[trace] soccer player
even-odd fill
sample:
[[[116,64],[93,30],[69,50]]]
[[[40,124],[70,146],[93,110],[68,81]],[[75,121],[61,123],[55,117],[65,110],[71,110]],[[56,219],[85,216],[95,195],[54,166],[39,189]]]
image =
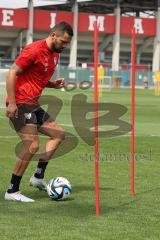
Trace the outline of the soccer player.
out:
[[[49,114],[42,109],[38,101],[43,89],[46,87],[53,88],[60,88],[64,87],[64,79],[60,78],[54,81],[50,81],[58,62],[59,54],[65,49],[72,39],[73,33],[72,27],[67,22],[60,22],[52,28],[48,37],[30,44],[25,47],[16,59],[9,71],[6,82],[7,96],[6,102],[7,104],[6,115],[12,123],[23,144],[23,148],[17,156],[8,190],[5,194],[5,199],[9,200],[25,202],[34,202],[34,200],[23,195],[19,190],[19,186],[23,175],[31,159],[38,150],[39,144],[39,139],[38,132],[47,135],[49,138],[46,144],[44,152],[41,155],[35,172],[30,179],[30,185],[40,189],[45,189],[46,185],[44,178],[44,173],[48,163],[54,152],[65,137],[64,131],[49,115]]]

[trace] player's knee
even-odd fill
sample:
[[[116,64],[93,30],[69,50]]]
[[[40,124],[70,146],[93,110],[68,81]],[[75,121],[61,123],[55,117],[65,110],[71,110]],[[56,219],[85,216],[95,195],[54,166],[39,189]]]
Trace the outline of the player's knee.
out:
[[[39,141],[37,140],[36,140],[32,141],[32,143],[30,145],[29,149],[30,153],[35,154],[39,149]]]
[[[54,132],[52,137],[53,137],[54,140],[55,138],[61,140],[59,141],[63,141],[65,138],[65,133],[63,129],[61,128],[59,129],[58,129],[55,131]]]

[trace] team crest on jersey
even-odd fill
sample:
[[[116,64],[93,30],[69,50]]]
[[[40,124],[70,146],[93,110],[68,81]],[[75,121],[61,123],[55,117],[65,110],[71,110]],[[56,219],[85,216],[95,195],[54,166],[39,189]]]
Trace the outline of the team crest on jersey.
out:
[[[30,119],[31,119],[32,114],[30,113],[24,113],[25,118],[29,120]]]

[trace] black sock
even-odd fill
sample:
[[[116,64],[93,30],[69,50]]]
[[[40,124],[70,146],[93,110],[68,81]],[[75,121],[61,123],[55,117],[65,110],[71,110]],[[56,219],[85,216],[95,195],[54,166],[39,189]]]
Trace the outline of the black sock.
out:
[[[48,162],[41,159],[39,159],[39,160],[36,171],[34,175],[35,177],[40,179],[44,178],[44,173],[47,166]]]
[[[19,176],[12,174],[12,176],[10,184],[7,191],[9,193],[13,193],[19,191],[19,187],[21,180],[22,176]]]

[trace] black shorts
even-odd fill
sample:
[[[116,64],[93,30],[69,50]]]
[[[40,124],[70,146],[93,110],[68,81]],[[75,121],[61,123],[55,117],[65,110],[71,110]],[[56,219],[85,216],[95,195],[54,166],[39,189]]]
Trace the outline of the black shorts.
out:
[[[39,106],[33,106],[25,104],[17,104],[18,110],[18,116],[13,118],[10,118],[11,124],[11,128],[13,124],[13,126],[16,131],[18,131],[24,126],[27,124],[36,124],[38,128],[39,127],[48,119],[50,118],[49,114],[43,109]]]

